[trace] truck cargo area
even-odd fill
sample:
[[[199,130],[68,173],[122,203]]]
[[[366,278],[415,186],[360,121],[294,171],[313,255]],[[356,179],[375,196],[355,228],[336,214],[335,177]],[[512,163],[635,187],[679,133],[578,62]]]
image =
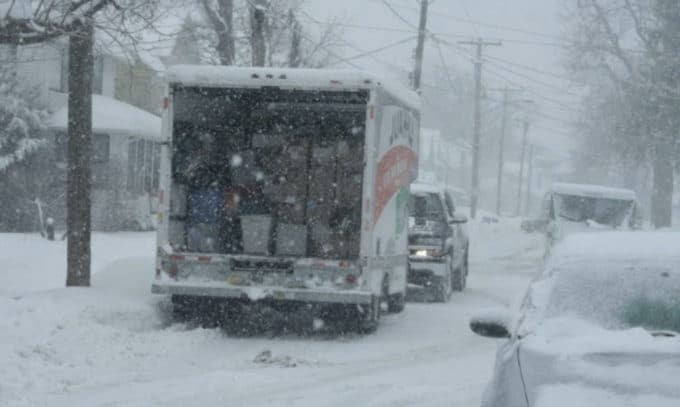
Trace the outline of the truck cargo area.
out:
[[[173,99],[172,183],[170,193],[169,241],[175,252],[234,254],[273,257],[306,257],[333,260],[356,260],[359,255],[361,228],[361,204],[364,163],[365,124],[368,98],[368,91],[308,91],[273,88],[208,88],[176,86],[172,89]]]

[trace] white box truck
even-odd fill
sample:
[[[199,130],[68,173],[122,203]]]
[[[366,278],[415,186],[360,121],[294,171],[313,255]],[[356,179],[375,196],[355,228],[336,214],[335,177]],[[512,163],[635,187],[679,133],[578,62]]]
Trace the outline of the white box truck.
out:
[[[356,71],[198,66],[175,66],[167,72],[167,92],[164,102],[160,184],[156,278],[151,292],[170,295],[175,308],[200,307],[207,301],[220,302],[228,312],[259,301],[288,312],[311,309],[322,318],[339,318],[362,330],[374,330],[382,310],[400,312],[404,306],[408,260],[407,236],[409,184],[416,179],[418,166],[419,96],[407,89],[390,85],[365,73]]]

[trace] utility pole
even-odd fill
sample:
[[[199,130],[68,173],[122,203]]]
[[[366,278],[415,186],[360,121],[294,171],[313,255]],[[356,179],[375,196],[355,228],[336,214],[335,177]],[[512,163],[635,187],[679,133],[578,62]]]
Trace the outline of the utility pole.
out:
[[[506,86],[501,89],[493,89],[503,91],[503,103],[502,120],[501,133],[499,143],[498,166],[497,182],[496,199],[497,197],[496,206],[496,214],[500,217],[502,202],[502,185],[503,181],[504,159],[505,138],[507,133],[508,115],[508,110],[511,104],[518,103],[533,103],[533,100],[528,99],[516,100],[510,100],[510,92],[517,92],[523,89],[511,89]]]
[[[504,149],[507,121],[507,112],[509,101],[509,90],[507,86],[503,90],[503,105],[502,120],[500,140],[499,144],[498,167],[496,197],[497,198],[496,205],[496,215],[500,216],[501,209],[502,193],[503,165],[504,167]]]
[[[534,146],[535,145],[531,144],[529,146],[528,168],[527,177],[527,184],[525,202],[524,204],[525,208],[524,215],[528,216],[530,212],[532,185],[533,160]]]
[[[426,34],[426,25],[428,9],[429,0],[421,0],[418,40],[415,55],[415,65],[412,84],[415,91],[419,91],[421,86],[422,67],[424,50],[424,45]]]
[[[523,123],[523,134],[521,151],[518,191],[517,209],[516,212],[517,216],[521,216],[522,200],[522,193],[523,181],[525,158],[527,146],[527,139],[529,127],[529,123],[527,119]]]
[[[499,41],[485,41],[480,38],[472,41],[459,41],[458,44],[473,45],[476,47],[476,57],[474,62],[475,68],[475,83],[474,130],[472,148],[473,156],[472,169],[471,192],[470,217],[475,220],[479,194],[479,172],[480,150],[481,128],[481,92],[482,56],[484,46],[499,46],[503,44]]]

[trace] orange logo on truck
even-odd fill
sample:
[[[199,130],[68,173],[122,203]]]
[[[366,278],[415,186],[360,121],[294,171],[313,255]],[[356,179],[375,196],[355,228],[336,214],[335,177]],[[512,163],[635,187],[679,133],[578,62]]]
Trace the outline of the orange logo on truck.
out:
[[[399,145],[390,149],[383,157],[378,164],[376,179],[376,201],[374,211],[374,225],[377,223],[385,207],[396,193],[403,187],[414,181],[417,173],[417,157],[414,151],[408,147],[403,145]]]

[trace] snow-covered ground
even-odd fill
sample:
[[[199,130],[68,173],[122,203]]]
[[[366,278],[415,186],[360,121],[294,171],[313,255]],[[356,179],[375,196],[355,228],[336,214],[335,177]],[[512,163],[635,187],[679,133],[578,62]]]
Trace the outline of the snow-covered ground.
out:
[[[153,276],[154,234],[95,234],[93,241],[93,287],[65,289],[65,242],[49,242],[33,235],[0,234],[0,406],[184,406],[188,405],[271,406],[337,406],[356,405],[379,406],[478,406],[482,391],[491,374],[496,343],[473,335],[467,327],[468,318],[479,310],[510,302],[523,291],[540,262],[542,237],[521,232],[518,221],[504,220],[497,224],[470,224],[471,246],[471,274],[466,292],[456,294],[448,304],[410,303],[402,314],[386,316],[374,335],[294,335],[233,337],[218,329],[204,329],[169,322],[167,300],[148,293]]]

